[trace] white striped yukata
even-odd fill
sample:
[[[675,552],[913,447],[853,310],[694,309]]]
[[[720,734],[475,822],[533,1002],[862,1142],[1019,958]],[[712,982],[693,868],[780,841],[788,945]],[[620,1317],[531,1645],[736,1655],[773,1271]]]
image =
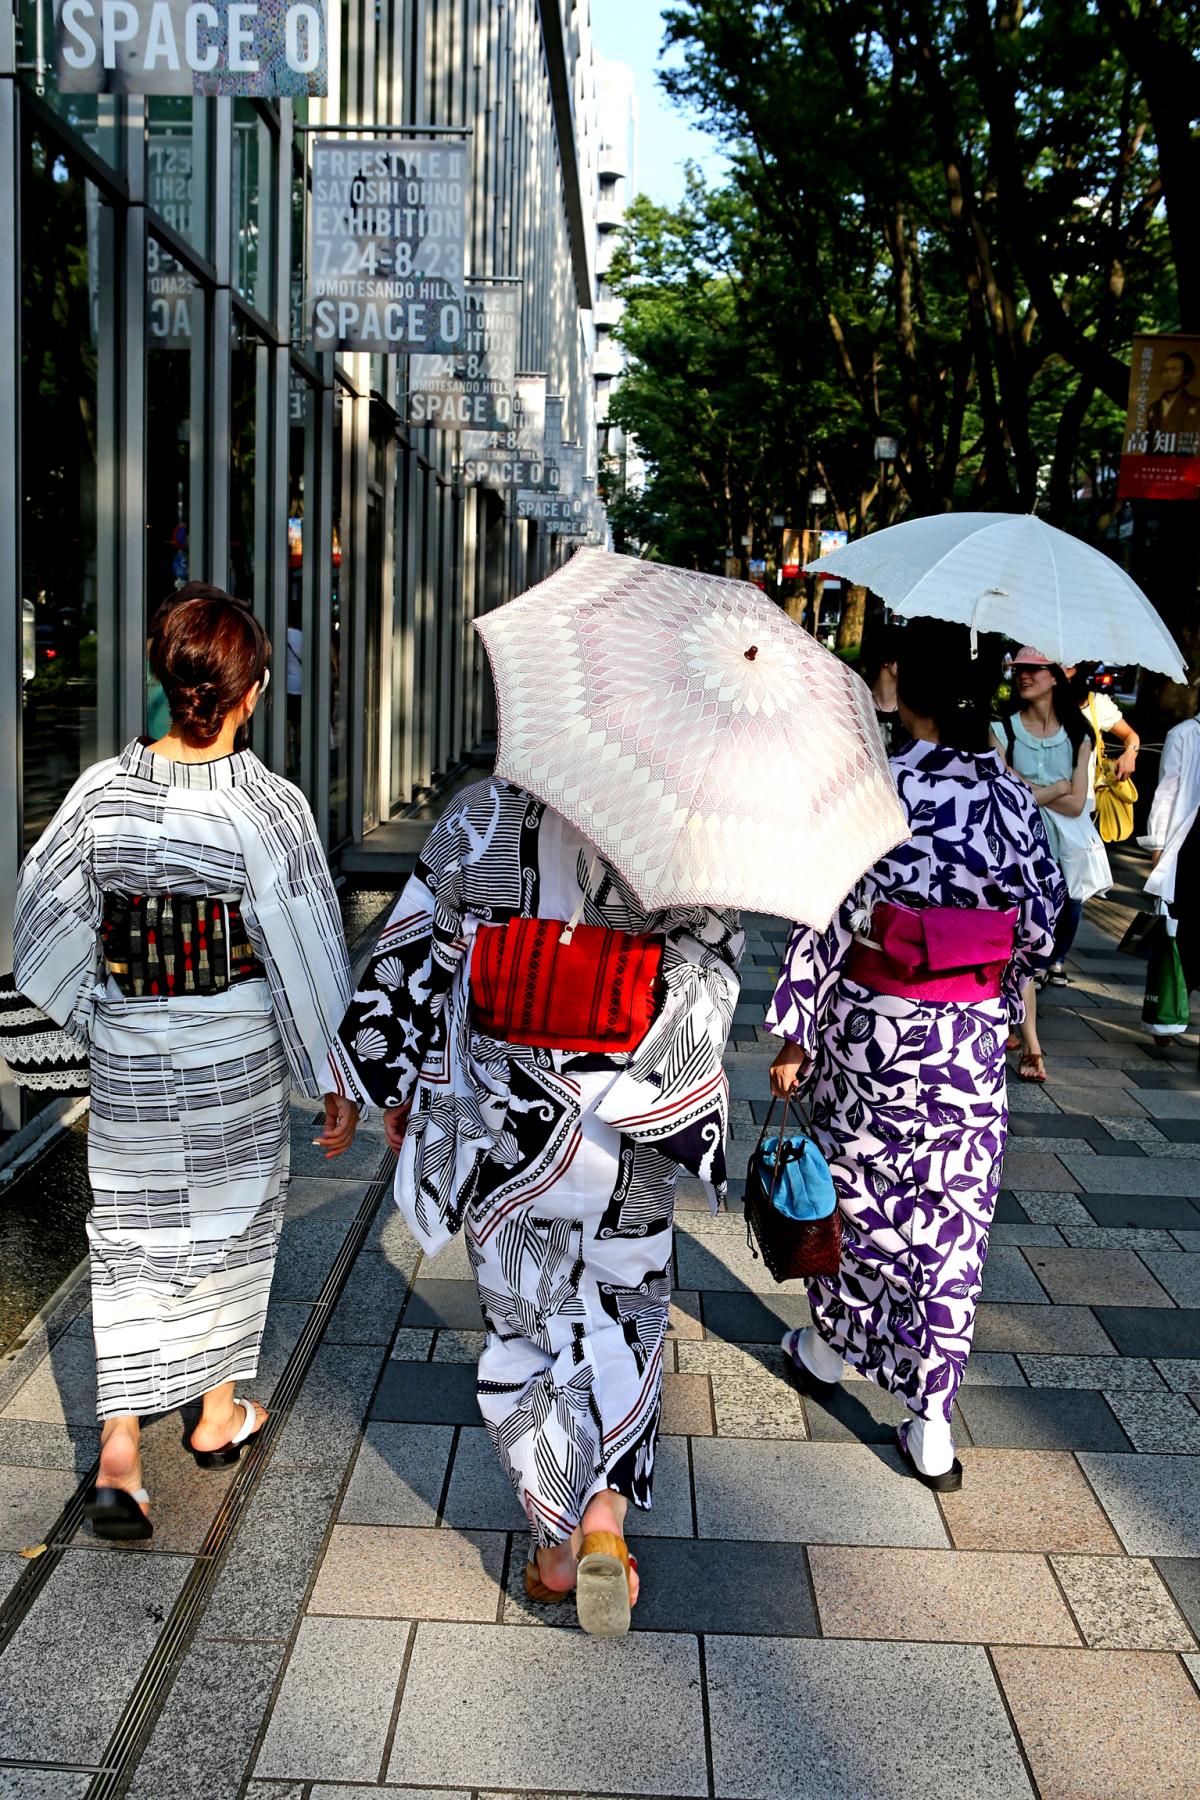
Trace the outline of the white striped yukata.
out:
[[[434,829],[378,943],[331,1053],[330,1086],[378,1108],[414,1102],[396,1177],[396,1198],[425,1251],[434,1254],[463,1228],[487,1333],[478,1371],[478,1405],[498,1455],[541,1546],[568,1538],[593,1493],[610,1486],[644,1509],[650,1506],[671,1278],[673,1203],[679,1167],[724,1189],[727,1088],[721,1061],[738,993],[742,934],[737,914],[700,908],[647,914],[622,879],[561,816],[514,785],[487,779],[466,789]],[[477,925],[520,917],[567,920],[582,900],[586,924],[663,936],[664,1001],[642,1044],[631,1054],[582,1054],[512,1045],[475,1030],[469,1009],[470,948]]]
[[[348,965],[338,905],[311,813],[301,793],[246,751],[206,763],[171,762],[136,743],[82,775],[22,867],[15,911],[15,984],[90,1053],[89,1171],[94,1201],[88,1220],[100,1418],[166,1411],[226,1381],[254,1377],[285,1202],[289,1153],[289,1087],[316,1098],[327,1052],[350,992]],[[104,971],[99,932],[106,895],[207,897],[237,904],[264,974],[211,995],[125,998]]]

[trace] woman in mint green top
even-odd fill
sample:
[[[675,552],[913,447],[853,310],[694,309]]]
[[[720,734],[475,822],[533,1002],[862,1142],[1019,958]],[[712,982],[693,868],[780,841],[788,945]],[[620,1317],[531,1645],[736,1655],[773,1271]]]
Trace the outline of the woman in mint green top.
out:
[[[1062,861],[1058,817],[1078,817],[1089,808],[1089,773],[1092,738],[1082,714],[1071,699],[1068,681],[1062,669],[1028,646],[1015,657],[1011,674],[1018,698],[1016,708],[1006,717],[992,722],[992,740],[1009,767],[1029,784],[1037,803],[1052,852]],[[1018,1073],[1023,1080],[1045,1081],[1045,1064],[1037,1033],[1035,991],[1031,982],[1025,993],[1025,1017],[1020,1028],[1021,1055]],[[1065,964],[1082,916],[1082,901],[1071,896],[1060,915],[1049,981],[1062,985],[1067,982]],[[1062,697],[1061,714],[1054,705],[1057,697]]]

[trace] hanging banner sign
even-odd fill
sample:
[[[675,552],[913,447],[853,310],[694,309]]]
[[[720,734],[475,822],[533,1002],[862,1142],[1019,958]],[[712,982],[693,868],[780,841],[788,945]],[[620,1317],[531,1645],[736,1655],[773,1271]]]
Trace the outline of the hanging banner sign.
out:
[[[448,431],[506,431],[512,427],[520,298],[520,288],[514,284],[496,285],[468,280],[465,285],[466,319],[463,343],[456,352],[441,357],[414,355],[410,362],[408,419],[411,426],[431,426]]]
[[[147,239],[146,261],[147,279],[146,323],[148,343],[154,348],[191,348],[191,307],[196,285],[191,275],[151,233]],[[190,131],[186,134],[149,133],[146,144],[146,200],[148,206],[185,238],[191,239],[193,192],[193,147]]]
[[[468,163],[466,146],[456,141],[316,139],[313,148],[310,271],[314,350],[444,354],[462,346],[465,329],[464,259]]]
[[[317,98],[328,95],[327,46],[324,0],[125,0],[54,0],[56,80],[60,93]]]
[[[562,444],[558,451],[559,488],[557,492],[539,492],[529,489],[519,490],[517,496],[517,517],[536,520],[555,536],[586,537],[589,527],[589,497],[586,491],[589,485],[583,478],[583,451],[581,446]]]
[[[1134,337],[1129,399],[1117,491],[1119,498],[1160,500],[1200,498],[1200,338],[1177,335]]]
[[[522,374],[515,378],[513,427],[505,432],[465,434],[463,440],[464,479],[468,484],[479,483],[498,488],[514,487],[540,490],[546,481],[545,438],[547,403],[545,375]]]

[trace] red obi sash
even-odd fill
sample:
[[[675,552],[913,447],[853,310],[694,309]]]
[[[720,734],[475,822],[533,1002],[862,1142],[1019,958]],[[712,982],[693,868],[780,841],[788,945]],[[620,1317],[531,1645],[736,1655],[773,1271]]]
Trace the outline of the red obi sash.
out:
[[[874,907],[871,922],[872,944],[857,938],[851,949],[846,971],[848,978],[879,993],[927,1002],[967,1004],[1000,997],[1003,972],[1013,953],[1018,911],[933,906],[916,911],[883,901]]]
[[[575,1052],[621,1053],[634,1050],[646,1035],[658,1006],[663,943],[660,937],[640,936],[577,923],[570,932],[563,921],[515,918],[502,926],[480,926],[476,933],[470,968],[472,1016],[476,1028],[509,1043]]]

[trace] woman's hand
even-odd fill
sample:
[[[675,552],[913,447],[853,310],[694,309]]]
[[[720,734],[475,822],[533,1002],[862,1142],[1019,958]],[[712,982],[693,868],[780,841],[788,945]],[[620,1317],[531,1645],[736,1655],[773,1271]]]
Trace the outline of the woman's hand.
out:
[[[1118,780],[1131,779],[1135,772],[1138,752],[1138,746],[1126,748],[1119,757],[1114,766],[1114,773]]]
[[[329,1093],[324,1096],[325,1114],[324,1128],[320,1136],[313,1140],[314,1144],[325,1149],[327,1161],[341,1154],[350,1147],[355,1135],[359,1115],[357,1105],[345,1096]]]
[[[770,1086],[772,1094],[778,1098],[785,1098],[797,1084],[809,1060],[803,1048],[797,1044],[788,1042],[784,1044],[771,1066],[770,1073]]]
[[[385,1138],[390,1146],[397,1151],[401,1149],[405,1138],[411,1107],[411,1102],[406,1105],[385,1109],[383,1116]]]

